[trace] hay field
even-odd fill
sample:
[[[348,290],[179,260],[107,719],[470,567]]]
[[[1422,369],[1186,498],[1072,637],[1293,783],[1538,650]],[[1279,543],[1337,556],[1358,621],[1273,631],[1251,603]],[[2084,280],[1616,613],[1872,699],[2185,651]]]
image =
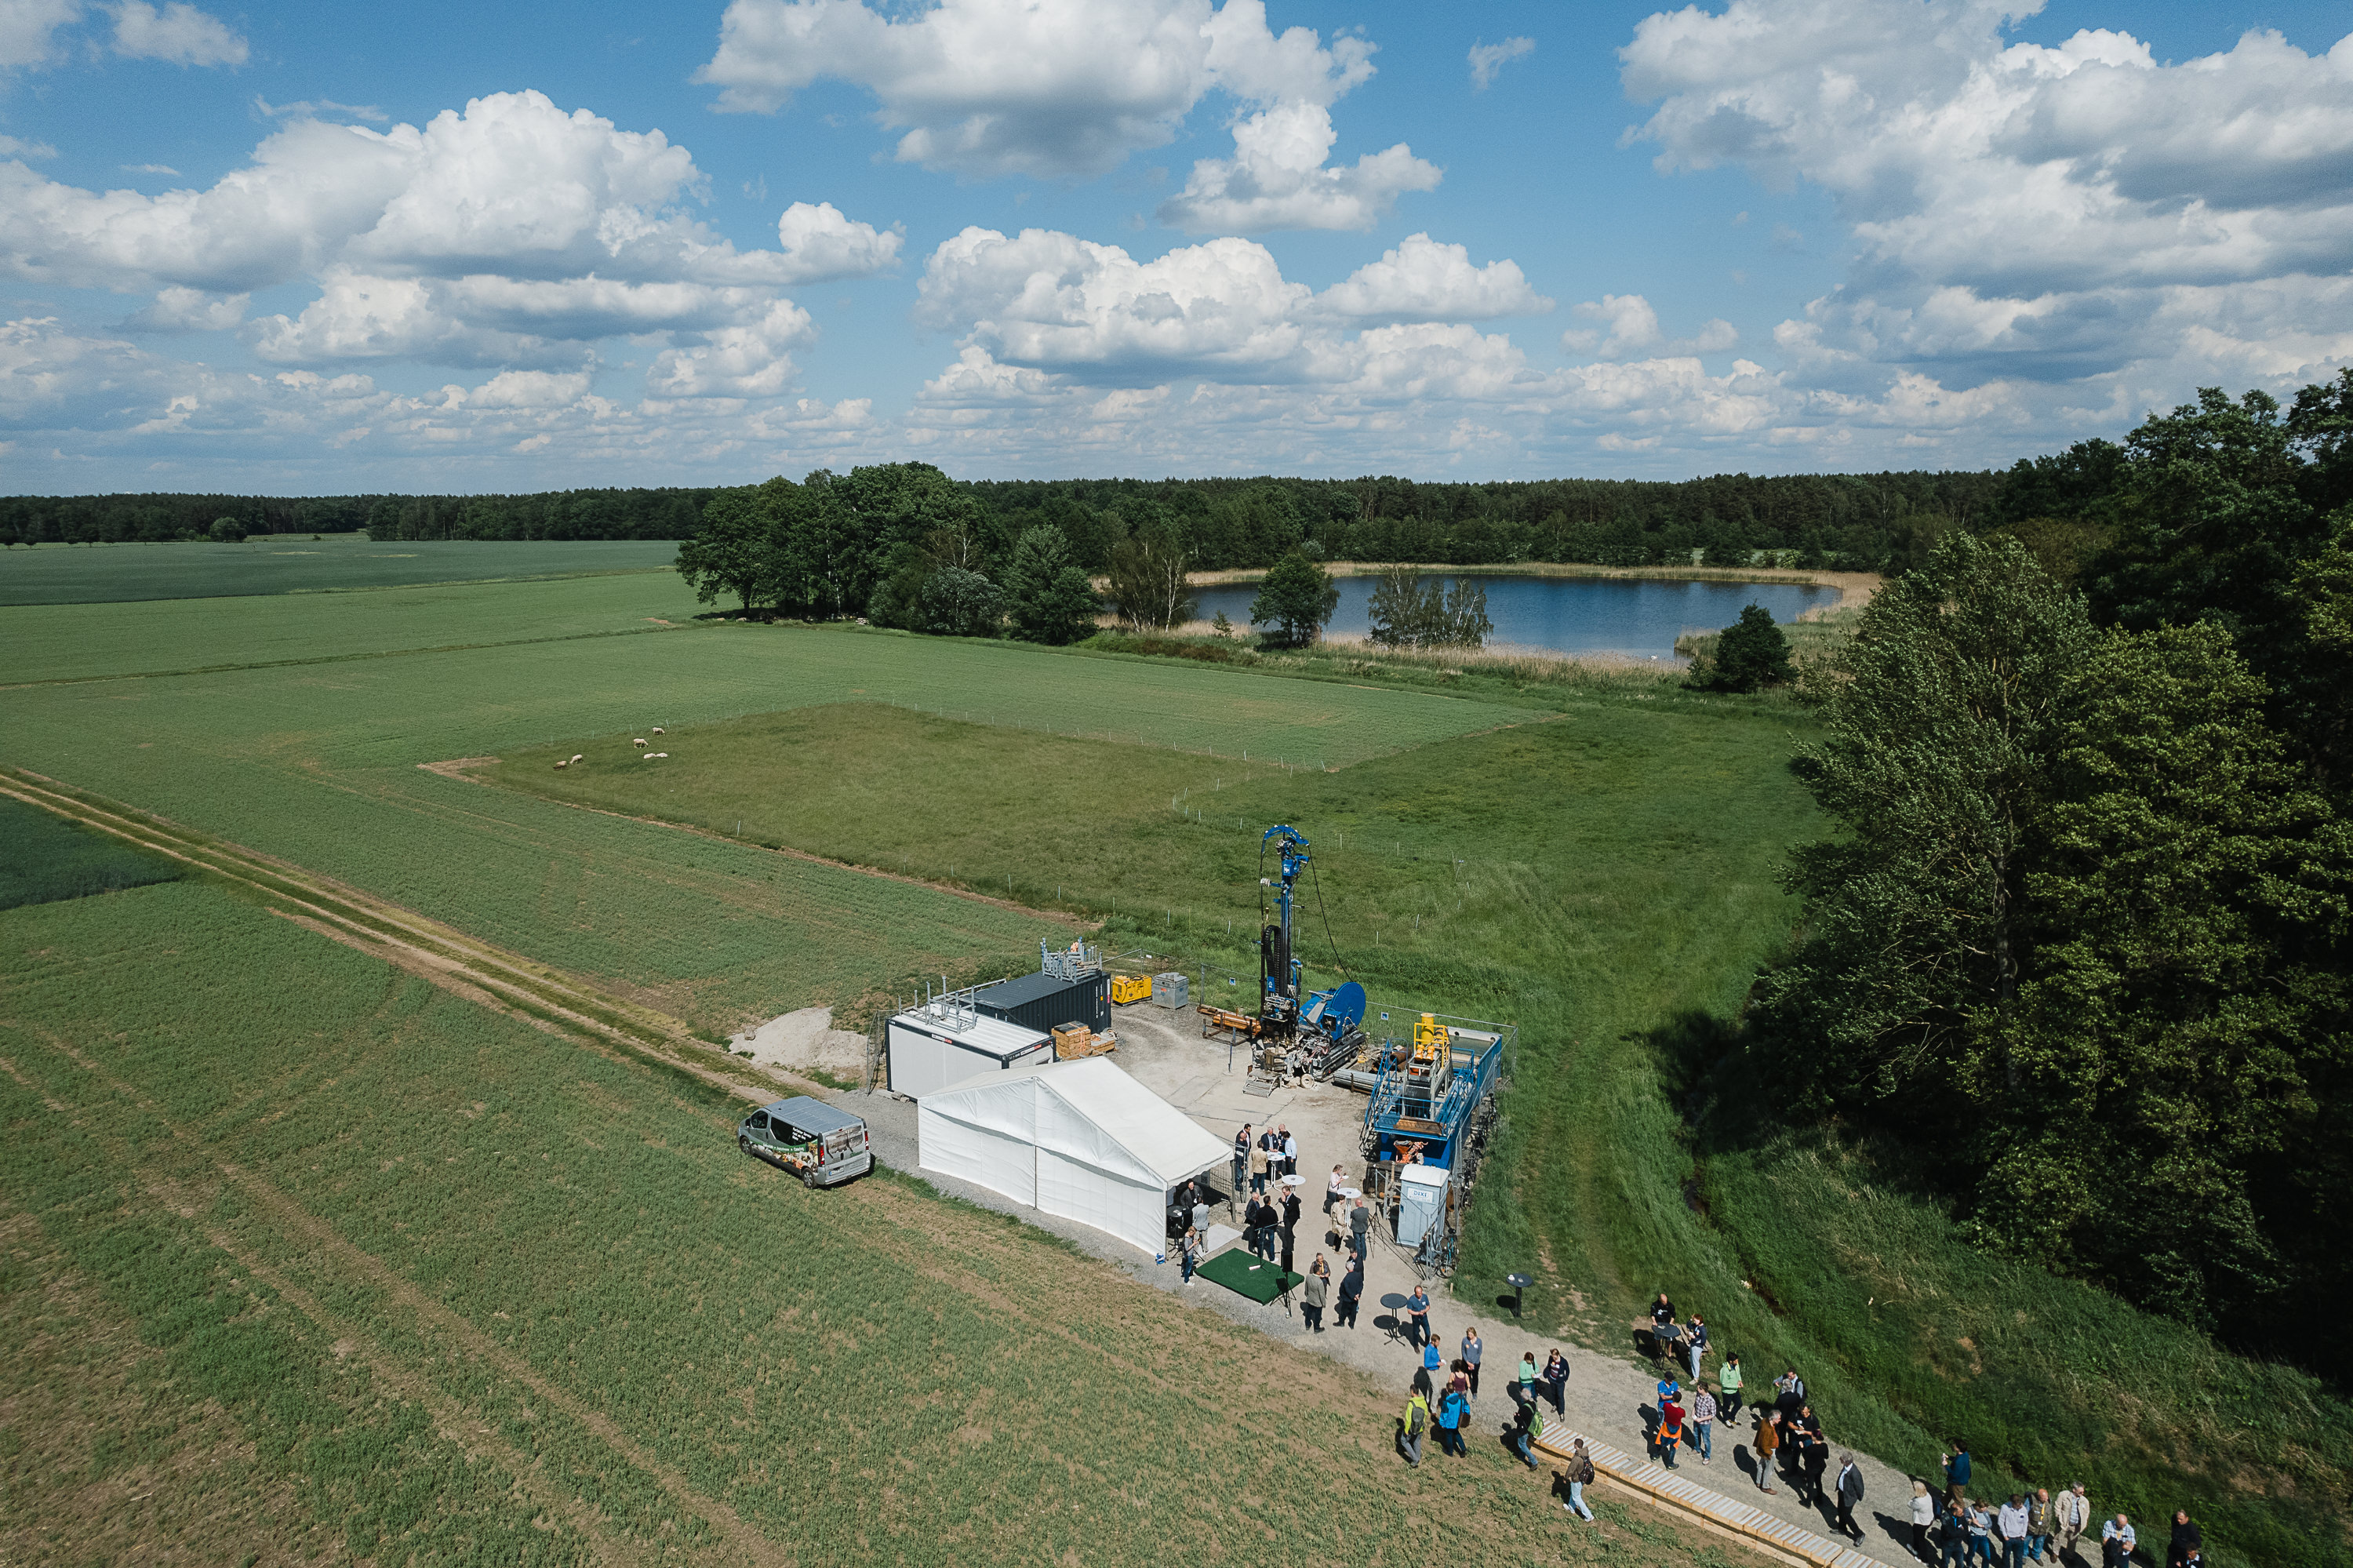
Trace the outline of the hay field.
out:
[[[736,1155],[730,1132],[744,1107],[705,1084],[525,1027],[195,883],[0,913],[1,1321],[13,1330],[0,1550],[12,1562],[128,1560],[749,1563],[1419,1563],[1439,1553],[1487,1562],[1726,1567],[1743,1554],[1604,1499],[1599,1530],[1570,1531],[1546,1489],[1488,1440],[1465,1458],[1409,1472],[1387,1456],[1393,1399],[1346,1371],[1134,1284],[1036,1233],[887,1175],[815,1193]]]
[[[678,548],[674,541],[428,541],[378,543],[361,534],[311,535],[257,535],[241,546],[195,542],[31,546],[0,552],[0,605],[95,603],[332,591],[430,582],[533,579],[610,572],[659,572],[671,567]]]

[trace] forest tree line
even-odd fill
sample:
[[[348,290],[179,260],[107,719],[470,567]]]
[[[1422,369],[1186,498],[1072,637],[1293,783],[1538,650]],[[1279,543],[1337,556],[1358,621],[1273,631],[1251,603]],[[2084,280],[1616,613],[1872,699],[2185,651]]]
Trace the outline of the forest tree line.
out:
[[[977,509],[980,539],[1003,562],[1025,528],[1055,526],[1082,569],[1105,572],[1120,542],[1146,531],[1174,535],[1195,569],[1268,567],[1295,546],[1313,558],[1483,564],[1577,562],[1616,566],[1778,564],[1877,570],[1922,559],[1926,544],[1950,527],[1978,527],[2002,513],[2006,476],[1985,471],[1778,476],[1723,475],[1681,482],[1577,480],[1436,484],[1395,478],[997,481],[958,483]],[[285,496],[147,494],[0,498],[0,544],[155,542],[203,537],[226,515],[255,535],[365,531],[375,540],[515,539],[686,539],[697,532],[715,488],[579,490],[533,494]]]

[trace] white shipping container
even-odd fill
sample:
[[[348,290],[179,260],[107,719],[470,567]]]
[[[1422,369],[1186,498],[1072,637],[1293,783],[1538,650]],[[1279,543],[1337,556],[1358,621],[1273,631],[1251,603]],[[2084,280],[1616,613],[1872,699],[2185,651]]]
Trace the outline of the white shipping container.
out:
[[[894,1015],[888,1026],[889,1088],[914,1099],[979,1075],[1052,1058],[1051,1040],[1047,1034],[983,1014],[968,1023],[951,1023],[921,1012]]]

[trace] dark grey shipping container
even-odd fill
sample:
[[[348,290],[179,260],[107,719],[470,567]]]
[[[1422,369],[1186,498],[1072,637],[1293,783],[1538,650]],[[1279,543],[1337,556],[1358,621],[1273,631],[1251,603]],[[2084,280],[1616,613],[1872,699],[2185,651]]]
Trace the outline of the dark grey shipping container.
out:
[[[1058,1023],[1083,1023],[1095,1032],[1109,1032],[1111,1025],[1108,975],[1097,973],[1074,980],[1060,980],[1040,972],[977,988],[973,998],[981,1013],[1047,1033]]]

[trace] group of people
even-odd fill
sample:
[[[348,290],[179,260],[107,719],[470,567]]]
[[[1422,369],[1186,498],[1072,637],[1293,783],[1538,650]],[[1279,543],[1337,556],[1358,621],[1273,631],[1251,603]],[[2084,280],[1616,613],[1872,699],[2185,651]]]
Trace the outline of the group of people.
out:
[[[1975,1467],[1965,1444],[1942,1457],[1946,1483],[1941,1501],[1923,1480],[1915,1480],[1911,1507],[1911,1551],[1926,1564],[1967,1568],[1978,1563],[2020,1568],[2028,1563],[2086,1563],[2084,1542],[2096,1532],[2104,1568],[2128,1568],[2139,1545],[2135,1526],[2126,1512],[2097,1518],[2080,1480],[2054,1495],[2046,1488],[2010,1491],[2007,1502],[1970,1495]],[[2202,1534],[2185,1510],[2177,1510],[2168,1544],[2166,1568],[2202,1568]]]
[[[1435,1427],[1442,1452],[1463,1455],[1468,1451],[1463,1436],[1479,1393],[1484,1344],[1474,1325],[1465,1330],[1457,1357],[1446,1361],[1427,1322],[1428,1298],[1419,1286],[1409,1306],[1419,1304],[1409,1334],[1418,1346],[1422,1361],[1412,1379],[1408,1405],[1399,1422],[1399,1446],[1409,1465],[1419,1467],[1424,1435]],[[1540,1371],[1533,1350],[1525,1351],[1506,1388],[1514,1407],[1503,1434],[1513,1453],[1532,1470],[1538,1467],[1533,1446],[1543,1427],[1538,1401],[1548,1397],[1557,1414],[1563,1413],[1569,1367],[1565,1356],[1556,1348]],[[1441,1391],[1435,1381],[1441,1374],[1447,1380]]]

